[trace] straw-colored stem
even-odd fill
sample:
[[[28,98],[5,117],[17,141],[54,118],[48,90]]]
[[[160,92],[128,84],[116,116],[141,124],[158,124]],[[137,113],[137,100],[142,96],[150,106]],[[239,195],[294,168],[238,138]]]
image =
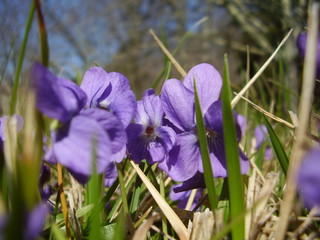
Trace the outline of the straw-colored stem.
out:
[[[237,103],[244,94],[253,84],[259,77],[270,63],[274,58],[280,49],[284,44],[289,37],[292,32],[293,29],[292,28],[284,38],[272,55],[269,58],[259,70],[253,77],[239,93],[231,102],[232,109],[233,108],[234,108]]]
[[[309,119],[312,102],[313,91],[315,82],[316,54],[319,14],[319,3],[313,3],[309,15],[308,23],[309,29],[307,43],[306,54],[304,62],[303,82],[302,89],[301,100],[299,106],[299,112],[298,116],[299,120],[299,127],[298,127],[295,135],[296,139],[291,155],[286,183],[286,190],[284,194],[283,202],[280,213],[280,219],[276,235],[276,240],[281,240],[285,238],[290,215],[295,198],[297,183],[297,176],[301,161],[304,154],[304,146],[309,124]]]
[[[169,59],[181,75],[184,77],[187,75],[186,71],[182,68],[180,64],[179,64],[168,50],[156,35],[152,29],[149,30],[150,33],[153,37],[156,42]]]
[[[71,240],[70,225],[68,217],[68,211],[66,199],[64,192],[63,185],[63,171],[62,167],[60,163],[57,163],[58,181],[58,185],[60,197],[60,199],[62,207],[63,215],[64,217],[66,230],[67,238]]]

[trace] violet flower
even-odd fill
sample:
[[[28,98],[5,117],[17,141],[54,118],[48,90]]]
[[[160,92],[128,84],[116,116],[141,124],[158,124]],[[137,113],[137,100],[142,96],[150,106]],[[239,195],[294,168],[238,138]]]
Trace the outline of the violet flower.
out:
[[[118,118],[125,128],[128,126],[132,119],[136,109],[136,103],[135,96],[133,92],[130,88],[129,82],[127,78],[120,73],[114,72],[108,73],[104,71],[101,67],[93,67],[86,72],[80,87],[86,93],[88,97],[86,102],[86,106],[90,108],[97,108],[104,109],[108,111],[113,113]]]
[[[128,126],[132,119],[136,109],[136,103],[135,96],[133,92],[130,88],[129,82],[127,78],[123,75],[119,73],[115,72],[108,73],[104,71],[101,67],[93,67],[86,72],[80,87],[87,94],[88,98],[86,102],[86,106],[90,108],[96,108],[103,109],[114,114],[118,118],[124,129]],[[115,152],[113,150],[112,161],[121,162],[125,155],[126,151],[126,140],[128,139],[123,139],[122,146],[119,150]]]
[[[7,226],[11,223],[10,218],[13,216],[8,215],[4,215],[0,217],[0,239],[5,239],[10,236],[16,238],[14,239],[33,240],[38,239],[45,223],[46,216],[49,214],[50,210],[49,206],[45,203],[41,203],[35,207],[29,212],[24,211],[20,214],[22,214],[21,223],[22,229],[18,229],[13,234],[12,230],[18,226]]]
[[[320,176],[319,172],[320,168],[320,147],[314,149],[307,153],[302,162],[298,175],[298,190],[301,197],[303,201],[305,207],[310,210],[316,206],[320,208]],[[320,214],[320,210],[318,214]]]
[[[164,114],[159,96],[156,96],[152,89],[147,89],[141,100],[137,102],[137,110],[135,118],[135,123],[130,124],[127,129],[128,139],[127,150],[131,159],[138,163],[145,159],[151,164],[168,160],[169,153],[176,144],[176,134],[173,129],[167,126],[162,126],[162,123]]]
[[[256,144],[255,149],[258,150],[267,140],[268,133],[267,129],[265,125],[260,125],[256,127],[254,131],[254,134],[256,138]],[[264,158],[267,160],[271,160],[273,156],[272,150],[270,146],[271,145],[267,145],[265,149],[265,151]]]
[[[116,166],[114,162],[110,162],[106,168],[105,172],[104,173],[104,185],[108,187],[111,187],[113,183],[114,183],[118,176],[117,171],[117,170]]]
[[[46,202],[50,197],[53,193],[53,189],[51,185],[47,184],[50,180],[51,174],[50,168],[46,165],[43,163],[42,163],[40,168],[39,181],[38,185],[40,193],[41,198],[43,202]]]
[[[161,94],[161,102],[166,116],[182,133],[177,135],[178,145],[171,150],[169,159],[159,163],[159,167],[163,169],[173,180],[188,183],[188,187],[180,189],[182,191],[201,186],[203,179],[203,170],[199,142],[196,128],[194,98],[194,86],[193,88],[194,78],[196,81],[200,103],[204,117],[204,121],[207,132],[207,138],[212,168],[215,177],[227,177],[225,153],[223,135],[223,125],[221,101],[218,100],[222,85],[222,80],[220,75],[214,67],[208,64],[203,63],[192,68],[187,75],[183,82],[176,79],[171,79],[166,81],[163,86]],[[247,173],[249,166],[249,161],[239,148],[241,170],[242,174]],[[237,122],[236,114],[234,112],[239,142],[241,135],[240,128]]]
[[[298,35],[297,40],[297,46],[299,53],[299,55],[303,58],[305,57],[307,41],[307,32],[302,32]],[[316,78],[319,79],[320,79],[320,34],[318,34],[317,46],[316,61]]]
[[[126,140],[126,134],[118,119],[112,113],[99,109],[84,109],[87,99],[87,95],[82,89],[72,82],[68,80],[56,77],[44,67],[39,64],[35,64],[32,73],[32,82],[36,92],[36,101],[39,111],[48,116],[59,120],[62,124],[59,128],[52,133],[52,141],[53,139],[52,149],[46,155],[47,160],[53,163],[57,161],[64,165],[78,181],[84,184],[88,179],[91,174],[93,154],[96,158],[97,173],[99,174],[103,172],[111,161],[111,155],[121,150],[123,144]]]

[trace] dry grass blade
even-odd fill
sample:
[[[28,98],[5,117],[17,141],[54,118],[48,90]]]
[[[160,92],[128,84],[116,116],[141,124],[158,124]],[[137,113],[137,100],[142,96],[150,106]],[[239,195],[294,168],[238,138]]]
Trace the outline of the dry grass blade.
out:
[[[156,42],[169,59],[178,71],[182,76],[183,77],[184,77],[188,74],[186,72],[181,66],[175,59],[165,46],[163,44],[151,28],[149,31],[150,33],[153,37]]]
[[[152,184],[150,181],[137,165],[132,161],[130,161],[131,164],[143,182],[146,186],[150,193],[151,194],[161,210],[166,217],[181,240],[185,240],[189,239],[189,235],[187,230],[186,228],[180,219],[175,213],[165,200]]]
[[[278,174],[272,173],[271,173],[267,175],[266,180],[263,186],[259,195],[259,199],[262,199],[257,201],[259,202],[258,205],[256,207],[256,214],[255,216],[256,220],[262,216],[266,208],[267,203],[271,194],[272,194],[274,188],[278,180]]]
[[[295,128],[297,128],[299,125],[299,123],[297,115],[292,111],[288,111],[292,122]]]
[[[260,185],[256,184],[257,178],[256,169],[254,168],[253,167],[252,174],[249,178],[248,185],[246,200],[246,206],[248,210],[252,205],[253,205],[257,189],[259,186]],[[254,208],[246,214],[245,221],[245,238],[248,240],[251,229],[252,222],[252,218],[255,214]]]
[[[70,224],[68,216],[68,210],[66,198],[64,193],[63,182],[63,171],[62,167],[60,163],[57,163],[58,179],[58,185],[60,197],[64,219],[66,228],[67,238],[70,239],[71,239],[70,226]]]
[[[132,240],[143,240],[147,238],[147,234],[151,227],[155,221],[160,219],[160,218],[159,214],[157,214],[152,216],[143,222],[135,232],[133,237]]]
[[[237,95],[235,96],[240,96],[240,98],[241,98],[247,102],[257,110],[265,115],[270,118],[280,123],[285,125],[290,128],[294,129],[295,127],[294,125],[274,115],[260,107],[252,102],[248,99],[235,93]]]
[[[280,49],[284,44],[289,37],[293,30],[292,28],[284,38],[277,48],[269,58],[259,70],[253,77],[239,93],[231,102],[231,105],[233,109],[240,99],[240,97],[244,95],[244,94],[252,85],[258,78],[266,68],[269,64],[274,58]]]
[[[196,212],[194,215],[191,233],[190,240],[199,240],[197,239],[206,240],[211,239],[212,235],[213,235],[214,225],[214,217],[212,212],[207,209],[203,212]]]
[[[164,236],[170,240],[174,240],[176,239],[163,232],[157,227],[154,225],[152,225],[151,228],[153,230],[158,233],[159,233]]]
[[[276,240],[285,239],[286,231],[289,220],[289,218],[294,200],[296,191],[296,183],[297,175],[301,160],[304,154],[305,150],[304,146],[309,124],[309,119],[312,102],[313,91],[315,82],[315,75],[317,47],[317,39],[319,20],[319,10],[320,4],[315,2],[314,2],[311,7],[309,14],[308,24],[309,28],[307,43],[306,54],[304,62],[303,82],[302,89],[301,100],[299,106],[299,112],[298,116],[299,122],[299,127],[296,132],[296,141],[293,147],[288,172],[288,176],[286,180],[287,186],[286,192],[284,194],[283,203],[281,207],[279,224],[276,235]]]
[[[190,195],[186,205],[185,210],[190,210],[193,202],[194,202],[195,197],[196,195],[197,189],[193,189]]]
[[[291,237],[297,239],[305,230],[311,223],[313,223],[314,220],[313,217],[318,214],[319,208],[316,207],[312,209],[307,217],[304,221],[295,231]]]
[[[4,127],[5,125],[5,133],[6,141],[4,141],[4,150],[5,160],[6,166],[10,174],[14,176],[17,172],[17,159],[18,135],[18,123],[16,118],[14,117],[9,117],[5,122]]]

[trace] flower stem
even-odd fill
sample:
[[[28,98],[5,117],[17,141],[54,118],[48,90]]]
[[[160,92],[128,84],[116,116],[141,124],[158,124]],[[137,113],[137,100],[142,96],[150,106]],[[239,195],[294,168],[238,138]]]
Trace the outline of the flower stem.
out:
[[[129,211],[127,199],[126,190],[124,181],[122,171],[120,166],[117,162],[116,166],[117,166],[118,177],[121,191],[121,195],[123,204],[124,213],[127,214],[129,213]]]
[[[58,179],[58,187],[60,195],[60,199],[65,222],[67,237],[67,238],[71,240],[70,225],[68,217],[68,212],[66,198],[64,193],[63,184],[63,171],[62,167],[60,163],[57,163]]]

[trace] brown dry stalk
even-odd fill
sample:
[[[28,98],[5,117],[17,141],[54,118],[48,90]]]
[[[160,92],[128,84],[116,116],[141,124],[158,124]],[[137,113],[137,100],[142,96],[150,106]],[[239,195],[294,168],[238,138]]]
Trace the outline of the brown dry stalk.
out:
[[[307,43],[306,54],[304,62],[303,82],[302,89],[301,100],[299,106],[299,112],[298,116],[299,122],[299,126],[295,134],[296,138],[296,141],[293,147],[289,164],[288,172],[288,176],[286,180],[286,190],[284,193],[283,203],[281,207],[279,225],[276,234],[276,240],[281,240],[285,238],[290,215],[295,197],[297,184],[296,180],[301,161],[305,151],[304,147],[309,125],[309,119],[312,102],[312,100],[314,85],[316,62],[315,64],[316,54],[319,14],[319,3],[314,2],[311,7],[309,14],[308,24],[309,28]]]
[[[263,72],[276,55],[280,49],[284,44],[289,37],[293,29],[292,28],[284,38],[277,48],[264,64],[259,70],[253,77],[239,93],[231,102],[231,105],[233,109],[237,103],[240,99],[240,97],[244,95],[244,94],[252,85],[258,78]]]
[[[150,33],[153,37],[156,42],[162,50],[164,53],[169,59],[178,71],[182,76],[183,77],[184,77],[188,74],[186,72],[176,60],[168,50],[163,44],[151,28],[149,31]]]
[[[252,102],[248,99],[246,97],[240,96],[240,98],[241,98],[247,102],[257,110],[265,115],[270,118],[276,121],[285,125],[290,128],[294,128],[296,127],[292,124],[279,117],[276,116],[260,107],[254,103]],[[237,97],[239,94],[235,93]]]
[[[187,230],[181,220],[172,209],[161,195],[152,184],[150,181],[139,167],[133,161],[129,161],[143,182],[146,186],[150,193],[151,194],[161,210],[168,220],[180,239],[185,240],[189,239],[189,235]]]
[[[60,163],[57,163],[58,179],[58,190],[59,188],[60,199],[62,207],[63,214],[65,222],[66,231],[67,235],[67,238],[71,240],[70,225],[68,217],[68,211],[66,199],[64,192],[63,185],[63,171],[62,167]]]

